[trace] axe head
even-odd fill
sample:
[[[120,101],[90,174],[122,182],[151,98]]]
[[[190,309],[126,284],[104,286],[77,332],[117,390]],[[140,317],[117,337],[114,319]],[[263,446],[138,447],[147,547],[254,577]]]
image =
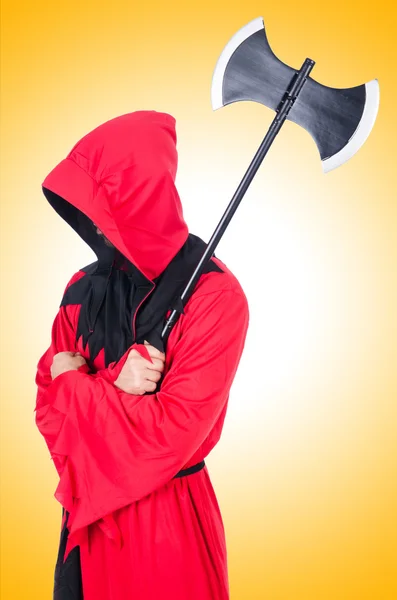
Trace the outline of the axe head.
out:
[[[379,103],[379,85],[376,79],[355,87],[342,89],[327,87],[308,77],[287,118],[305,128],[315,140],[321,157],[324,172],[328,172],[342,164],[352,157],[364,143],[371,131],[377,115]],[[246,25],[233,36],[225,47],[217,62],[212,80],[211,97],[213,110],[234,102],[248,100],[259,102],[272,109],[277,110],[293,78],[299,69],[291,68],[276,57],[269,45],[264,27],[263,17],[259,17]]]

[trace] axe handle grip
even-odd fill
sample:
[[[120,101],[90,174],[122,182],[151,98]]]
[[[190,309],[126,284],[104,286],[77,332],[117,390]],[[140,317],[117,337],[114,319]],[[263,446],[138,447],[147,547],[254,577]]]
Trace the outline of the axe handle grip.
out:
[[[209,242],[205,251],[184,290],[181,295],[182,304],[184,307],[192,294],[206,264],[213,255],[215,250],[227,227],[257,171],[285,120],[315,63],[312,59],[307,58],[300,69],[291,80],[289,87],[284,95],[276,112],[276,115],[267,133],[255,155]],[[174,309],[168,319],[162,331],[161,336],[165,344],[172,329],[179,318],[181,311]]]

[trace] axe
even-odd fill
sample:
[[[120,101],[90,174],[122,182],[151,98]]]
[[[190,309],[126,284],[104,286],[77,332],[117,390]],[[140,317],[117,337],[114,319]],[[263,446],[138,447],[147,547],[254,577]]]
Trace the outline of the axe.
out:
[[[269,129],[211,238],[204,253],[178,301],[179,307],[172,311],[160,335],[165,341],[191,295],[207,261],[213,256],[215,249],[276,136],[286,119],[301,125],[309,132],[317,144],[324,172],[328,172],[350,159],[364,143],[371,131],[377,115],[379,103],[379,85],[376,79],[356,87],[341,89],[326,87],[308,76],[316,63],[307,57],[299,70],[293,69],[278,59],[270,48],[264,27],[263,17],[259,17],[248,23],[231,38],[220,55],[213,74],[211,93],[212,106],[214,110],[231,103],[244,100],[260,102],[275,111],[276,115]]]
[[[259,102],[276,111],[277,115],[269,131],[271,144],[274,138],[270,131],[277,126],[277,133],[284,120],[288,119],[302,126],[311,134],[317,145],[322,161],[323,171],[327,172],[339,166],[353,156],[364,143],[370,133],[376,119],[379,102],[379,85],[376,79],[357,87],[341,89],[333,88],[320,84],[308,76],[315,63],[310,59],[306,59],[300,70],[295,70],[278,59],[271,49],[265,31],[263,18],[259,17],[240,29],[228,42],[218,60],[213,76],[211,94],[212,106],[214,110],[236,101],[249,100]]]

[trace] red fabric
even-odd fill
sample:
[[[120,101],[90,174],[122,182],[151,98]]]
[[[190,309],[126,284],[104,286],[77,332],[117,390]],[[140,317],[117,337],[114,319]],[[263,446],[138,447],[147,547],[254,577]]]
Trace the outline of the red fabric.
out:
[[[225,539],[222,519],[207,468],[189,476],[172,479],[177,472],[204,459],[219,440],[226,412],[230,389],[242,353],[248,325],[248,308],[245,296],[237,280],[224,264],[218,261],[225,273],[214,272],[203,275],[167,343],[165,374],[159,393],[139,396],[121,392],[114,383],[132,347],[147,356],[144,345],[133,344],[119,361],[105,368],[102,350],[95,360],[96,373],[90,375],[86,366],[61,374],[52,381],[50,371],[53,356],[60,351],[77,351],[86,356],[80,341],[76,344],[75,335],[80,306],[70,304],[59,309],[52,328],[51,344],[38,363],[36,381],[38,388],[35,411],[36,425],[44,438],[60,478],[54,496],[69,513],[69,535],[65,558],[76,544],[80,544],[84,600],[125,600],[130,598],[146,600],[225,600],[229,598]],[[135,247],[137,240],[128,239],[128,223],[120,231],[127,254],[143,272],[152,276],[167,265],[184,238],[184,225],[179,221],[180,230],[164,248],[163,238],[151,237],[146,227],[141,230],[157,248],[156,256]],[[92,196],[79,196],[71,181],[64,180],[62,167],[59,182],[54,175],[46,185],[64,197],[72,198],[88,215],[89,206],[94,221],[113,243],[111,222],[106,222],[103,209],[93,215]],[[141,208],[123,206],[125,198],[117,189],[127,189],[127,183],[120,174],[112,176],[121,188],[113,188],[113,203],[118,197],[120,213],[127,211],[134,215],[134,227],[139,229],[140,217],[150,228],[150,209],[142,202]],[[154,185],[152,193],[160,193],[155,183],[134,181],[136,193]],[[178,231],[178,218],[161,216],[172,231],[172,220]],[[79,271],[71,279],[68,286],[85,273]],[[100,168],[109,168],[109,153]],[[92,161],[104,155],[92,150]],[[169,198],[177,195],[165,192],[165,210]],[[89,145],[79,149],[87,155],[91,150]],[[169,164],[170,171],[175,175],[175,164]],[[73,195],[65,196],[65,185]]]
[[[47,175],[42,184],[65,199],[88,216],[117,248],[150,279],[157,277],[169,263],[188,237],[188,229],[183,217],[182,205],[174,182],[177,166],[175,119],[170,114],[153,111],[135,111],[110,120],[96,128],[81,139],[61,162]]]

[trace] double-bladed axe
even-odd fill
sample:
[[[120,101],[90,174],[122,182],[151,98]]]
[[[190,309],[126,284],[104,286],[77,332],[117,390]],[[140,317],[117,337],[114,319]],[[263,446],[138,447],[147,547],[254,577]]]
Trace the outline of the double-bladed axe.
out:
[[[356,87],[340,89],[328,87],[317,82],[309,76],[316,62],[307,58],[299,70],[293,69],[278,59],[271,49],[265,31],[263,17],[258,17],[239,30],[226,45],[217,62],[213,75],[211,93],[212,106],[214,110],[234,102],[248,100],[259,102],[276,111],[276,115],[268,131],[211,238],[202,257],[164,326],[161,336],[165,342],[192,293],[208,260],[213,256],[215,249],[270,147],[286,119],[301,125],[309,132],[316,142],[320,155],[324,172],[328,172],[350,159],[364,143],[371,131],[377,115],[379,103],[379,85],[376,79]]]
[[[271,50],[265,31],[263,18],[259,17],[246,25],[231,38],[218,59],[213,76],[211,92],[213,110],[234,102],[248,100],[259,102],[276,111],[276,115],[208,244],[204,253],[165,324],[160,337],[165,342],[192,294],[206,264],[211,258],[221,238],[271,145],[286,119],[303,126],[315,140],[319,151],[324,172],[328,172],[344,163],[354,155],[365,142],[371,131],[377,115],[379,103],[379,85],[376,79],[356,87],[341,89],[326,87],[308,76],[316,63],[308,57],[297,71],[279,60]]]
[[[375,122],[379,103],[379,85],[376,79],[362,85],[351,88],[340,89],[328,87],[317,82],[309,76],[315,62],[307,58],[298,72],[279,60],[271,50],[265,31],[263,18],[259,17],[246,25],[235,34],[224,49],[218,60],[213,77],[211,93],[212,105],[214,110],[236,101],[249,100],[259,102],[276,111],[276,116],[269,131],[271,144],[274,138],[272,131],[275,127],[279,130],[285,119],[290,120],[305,128],[313,137],[320,153],[324,172],[330,171],[345,162],[355,154],[366,140]]]

